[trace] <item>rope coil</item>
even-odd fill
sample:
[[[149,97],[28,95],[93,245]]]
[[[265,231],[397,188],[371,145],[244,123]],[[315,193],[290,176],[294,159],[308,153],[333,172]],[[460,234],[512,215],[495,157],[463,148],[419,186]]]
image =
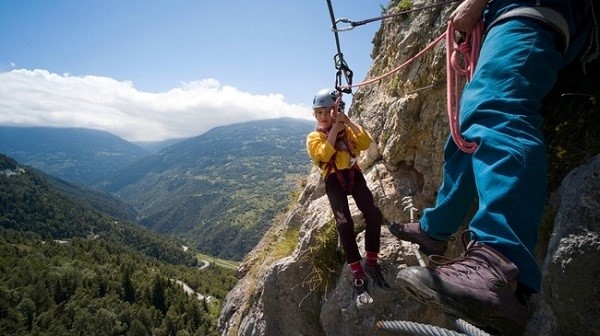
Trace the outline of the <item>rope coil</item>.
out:
[[[446,34],[447,78],[447,109],[452,139],[460,150],[466,153],[473,153],[477,147],[477,143],[465,141],[460,132],[459,111],[459,102],[462,90],[461,87],[461,75],[468,83],[473,76],[478,59],[483,29],[483,25],[481,21],[475,26],[471,34],[467,34],[464,42],[458,44],[455,39],[456,32],[453,23],[449,21]],[[462,68],[459,56],[463,56]]]

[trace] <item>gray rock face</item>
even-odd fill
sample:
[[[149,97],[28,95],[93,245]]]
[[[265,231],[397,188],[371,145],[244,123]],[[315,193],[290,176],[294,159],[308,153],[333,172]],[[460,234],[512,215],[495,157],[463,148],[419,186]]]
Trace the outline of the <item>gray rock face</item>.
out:
[[[395,285],[396,274],[401,268],[418,263],[409,244],[399,241],[387,231],[386,221],[406,221],[410,215],[403,210],[403,196],[412,195],[416,207],[421,210],[434,203],[443,164],[443,147],[449,133],[446,109],[445,76],[445,48],[440,44],[407,67],[372,84],[361,86],[354,95],[349,115],[369,130],[374,138],[371,148],[360,156],[359,163],[386,220],[382,227],[380,260],[389,268],[386,277],[392,288],[388,293],[373,289],[374,304],[358,309],[351,299],[352,291],[351,275],[344,263],[336,259],[336,234],[332,214],[317,167],[313,169],[295,206],[277,221],[240,267],[240,281],[228,295],[221,313],[219,325],[222,335],[391,335],[395,333],[375,329],[376,322],[406,320],[446,327],[451,326],[441,312],[423,305],[409,297]],[[528,335],[599,335],[598,282],[599,269],[599,170],[597,157],[591,164],[576,171],[563,183],[555,226],[543,270],[545,279],[543,293],[535,297]],[[367,77],[373,78],[387,72],[406,61],[445,31],[445,23],[453,7],[446,6],[415,13],[384,22],[374,38],[373,63]],[[362,231],[363,219],[356,207],[351,206],[358,232]],[[458,239],[455,246],[451,246],[448,254],[455,255],[463,251]],[[359,247],[363,247],[363,233],[358,233]],[[424,1],[414,1],[414,7],[424,5]],[[395,8],[399,1],[393,1],[389,8]]]
[[[548,245],[548,249],[543,268],[543,289],[538,302],[539,309],[531,318],[530,329],[534,335],[535,329],[544,331],[543,335],[600,335],[600,166],[600,154],[587,163],[571,172],[563,181],[559,190],[555,227]]]

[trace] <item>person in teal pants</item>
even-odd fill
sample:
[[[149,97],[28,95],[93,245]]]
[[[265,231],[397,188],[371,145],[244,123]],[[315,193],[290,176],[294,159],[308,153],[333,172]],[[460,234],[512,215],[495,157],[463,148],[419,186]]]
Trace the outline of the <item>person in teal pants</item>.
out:
[[[588,0],[522,1],[496,0],[466,0],[453,12],[451,19],[457,30],[469,32],[481,17],[488,28],[472,80],[464,87],[460,107],[460,121],[463,138],[478,145],[473,153],[463,152],[450,138],[445,147],[444,156],[443,182],[437,195],[435,207],[424,210],[420,221],[402,224],[392,223],[388,229],[398,238],[418,243],[424,252],[430,254],[444,254],[449,237],[458,230],[477,199],[478,207],[463,238],[466,248],[462,256],[454,260],[447,260],[434,268],[414,266],[401,270],[398,276],[402,287],[421,300],[438,306],[444,310],[483,327],[489,327],[504,334],[511,335],[523,333],[528,318],[527,297],[540,290],[541,274],[534,255],[543,208],[546,200],[547,168],[546,144],[541,130],[542,118],[539,112],[542,100],[556,82],[559,70],[573,59],[583,45]],[[502,14],[512,11],[517,14],[498,19]],[[531,17],[532,8],[535,14],[541,12],[540,17]],[[551,9],[551,16],[546,9],[540,11],[540,6]]]

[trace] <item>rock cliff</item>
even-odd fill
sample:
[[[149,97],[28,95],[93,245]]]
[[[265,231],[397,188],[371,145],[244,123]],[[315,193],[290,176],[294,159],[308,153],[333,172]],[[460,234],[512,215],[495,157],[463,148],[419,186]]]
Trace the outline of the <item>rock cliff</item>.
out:
[[[444,45],[440,43],[409,66],[372,84],[361,86],[354,94],[349,115],[369,130],[375,142],[360,158],[359,162],[386,220],[382,229],[380,258],[388,271],[386,276],[393,289],[386,292],[373,290],[374,303],[360,309],[353,303],[350,275],[340,257],[333,218],[319,173],[315,167],[302,186],[302,193],[291,209],[279,218],[262,240],[246,258],[239,270],[240,281],[228,296],[221,313],[219,324],[223,335],[393,335],[391,331],[375,330],[376,321],[408,320],[452,328],[441,312],[423,305],[409,297],[393,283],[399,269],[418,263],[409,244],[399,241],[389,233],[385,224],[393,220],[407,220],[409,215],[404,210],[403,197],[411,195],[416,208],[422,209],[433,204],[443,165],[442,149],[449,133],[446,111],[446,66]],[[541,237],[539,257],[544,273],[544,291],[533,300],[528,335],[600,334],[599,309],[600,247],[599,239],[600,155],[569,174],[555,194],[548,210],[554,229]],[[428,9],[384,21],[373,40],[372,65],[367,78],[373,78],[385,73],[406,61],[444,32],[453,5]],[[353,213],[357,227],[359,246],[363,246],[362,217],[356,209]],[[400,0],[389,4],[387,14],[402,10]],[[463,251],[456,243],[447,254],[456,255]],[[414,1],[414,8],[425,5],[425,1]]]

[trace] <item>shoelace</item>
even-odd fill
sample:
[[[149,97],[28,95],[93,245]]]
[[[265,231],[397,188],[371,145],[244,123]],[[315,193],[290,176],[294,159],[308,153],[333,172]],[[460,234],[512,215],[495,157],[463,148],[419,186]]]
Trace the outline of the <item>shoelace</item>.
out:
[[[436,265],[438,272],[448,275],[468,275],[472,273],[479,273],[479,270],[483,268],[490,270],[494,275],[496,277],[503,280],[504,282],[508,282],[503,273],[496,268],[493,264],[481,259],[480,257],[475,257],[471,255],[473,251],[483,248],[477,244],[477,238],[476,233],[470,230],[466,230],[461,237],[465,251],[459,258],[453,259],[439,255],[431,255],[429,258],[432,264]],[[473,239],[469,241],[469,235],[473,235]]]

